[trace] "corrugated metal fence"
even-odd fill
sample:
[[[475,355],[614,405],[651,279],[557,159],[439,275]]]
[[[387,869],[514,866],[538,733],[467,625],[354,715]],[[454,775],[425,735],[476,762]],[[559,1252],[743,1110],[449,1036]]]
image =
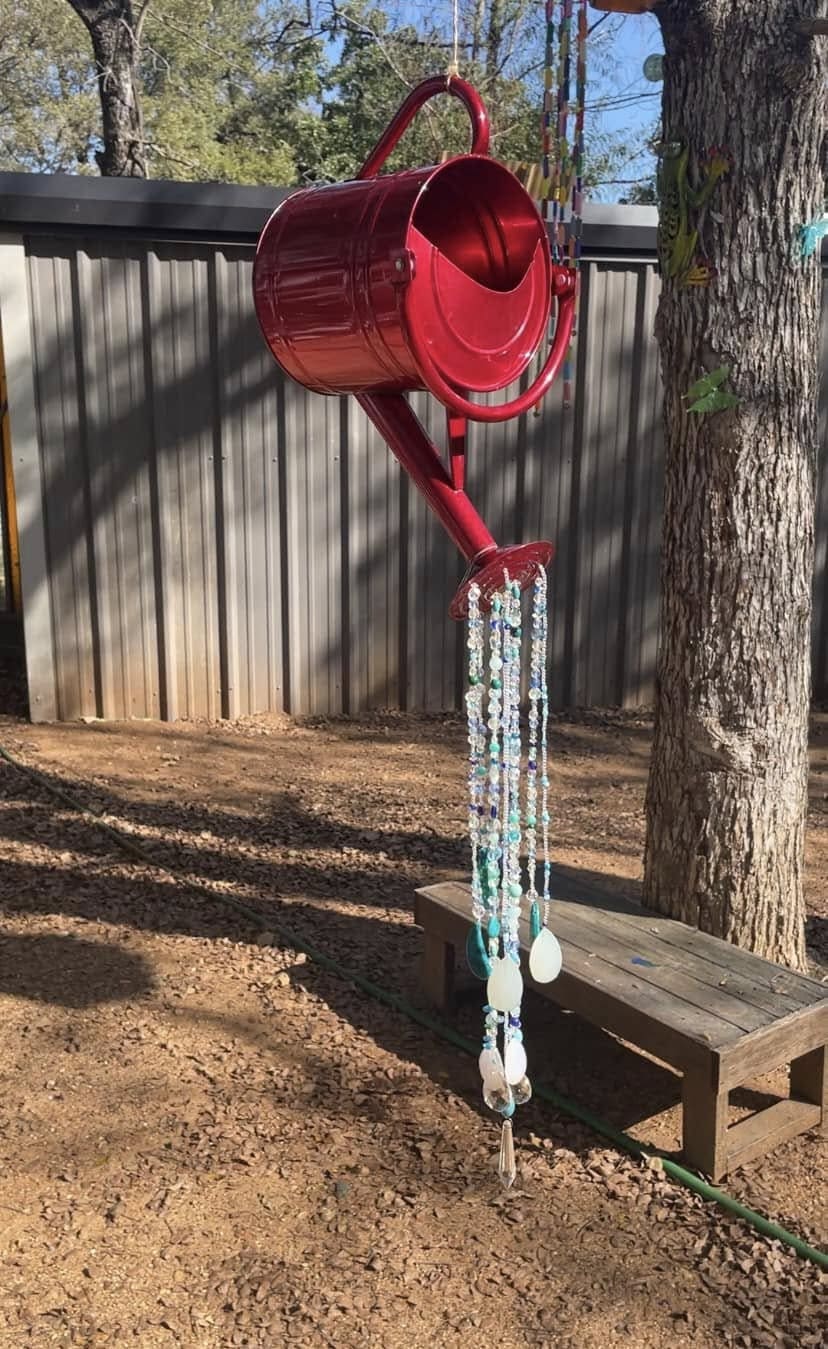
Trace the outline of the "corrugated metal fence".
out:
[[[267,710],[325,714],[381,707],[443,709],[459,705],[464,633],[445,613],[464,566],[355,403],[312,396],[282,377],[263,346],[250,302],[251,246],[217,242],[161,242],[103,232],[6,238],[0,247],[0,307],[9,379],[32,715],[36,718],[217,717]],[[586,260],[575,408],[564,412],[559,385],[538,414],[501,426],[472,428],[468,491],[500,542],[550,536],[558,548],[552,572],[552,685],[558,706],[636,704],[650,702],[656,649],[662,456],[657,355],[652,335],[658,283],[652,258],[641,255]],[[828,489],[822,485],[815,635],[815,682],[825,689],[828,655],[822,599],[828,532]],[[443,434],[438,410],[422,397],[418,408],[438,439]]]

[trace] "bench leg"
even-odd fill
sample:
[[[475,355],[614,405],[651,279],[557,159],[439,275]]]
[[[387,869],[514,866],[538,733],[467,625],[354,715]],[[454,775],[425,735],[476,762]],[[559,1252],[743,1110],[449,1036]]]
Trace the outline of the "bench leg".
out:
[[[726,1142],[729,1094],[727,1090],[716,1090],[706,1074],[686,1072],[682,1082],[683,1124],[683,1151],[686,1165],[707,1174],[715,1183],[727,1170],[727,1151]]]
[[[454,946],[446,941],[441,935],[425,930],[421,967],[421,978],[423,989],[429,1000],[442,1011],[448,1011],[452,1005],[454,992],[455,956]]]
[[[790,1065],[790,1094],[792,1098],[803,1100],[818,1106],[822,1113],[821,1128],[822,1132],[828,1131],[828,1045],[814,1050],[793,1060]]]

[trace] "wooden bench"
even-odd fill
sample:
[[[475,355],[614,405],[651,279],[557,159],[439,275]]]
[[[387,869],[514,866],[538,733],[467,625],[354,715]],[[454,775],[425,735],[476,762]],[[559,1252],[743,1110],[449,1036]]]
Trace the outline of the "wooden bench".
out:
[[[825,1125],[827,1110],[828,987],[699,931],[581,883],[555,869],[550,925],[562,944],[564,964],[559,978],[549,985],[533,984],[524,960],[524,978],[538,993],[655,1056],[682,1073],[683,1149],[686,1163],[714,1179],[800,1133]],[[470,889],[466,884],[444,883],[417,890],[414,919],[425,931],[422,977],[426,993],[444,1011],[452,1004],[456,953],[462,954],[470,922]],[[790,1097],[728,1127],[729,1092],[754,1077],[789,1063]],[[529,949],[526,924],[521,925],[521,950]]]

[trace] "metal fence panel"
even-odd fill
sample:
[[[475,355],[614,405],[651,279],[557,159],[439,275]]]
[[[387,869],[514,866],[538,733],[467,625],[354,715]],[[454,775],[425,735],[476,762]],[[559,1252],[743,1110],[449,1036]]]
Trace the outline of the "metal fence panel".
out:
[[[270,710],[323,715],[379,707],[442,709],[462,705],[463,630],[447,618],[447,605],[464,569],[463,562],[354,401],[311,396],[281,375],[261,341],[250,298],[251,247],[242,244],[159,242],[101,232],[88,237],[31,235],[26,246],[44,522],[55,656],[29,649],[29,668],[49,656],[60,717],[216,717]],[[468,489],[499,543],[549,536],[557,546],[551,576],[550,676],[556,706],[647,703],[652,699],[658,620],[658,561],[663,463],[657,354],[652,334],[658,286],[653,259],[585,259],[574,406],[565,410],[560,380],[538,411],[506,425],[471,427]],[[820,479],[814,654],[815,692],[828,693],[828,618],[823,598],[828,530],[828,484]],[[420,394],[413,402],[439,445],[446,433],[441,408]],[[828,347],[828,301],[822,347]]]
[[[249,250],[219,249],[215,255],[217,422],[215,440],[220,470],[217,476],[219,596],[224,714],[233,718],[256,709],[282,710],[285,696],[284,588],[287,576],[282,440],[284,382],[274,378],[274,367],[250,311],[251,262]]]

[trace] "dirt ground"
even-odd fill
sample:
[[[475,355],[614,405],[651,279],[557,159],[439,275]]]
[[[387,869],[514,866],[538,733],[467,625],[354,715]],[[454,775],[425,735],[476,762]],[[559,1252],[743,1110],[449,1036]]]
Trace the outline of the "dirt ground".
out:
[[[465,873],[464,729],[458,717],[387,716],[299,725],[267,717],[232,725],[93,724],[32,727],[17,718],[0,719],[0,745],[148,849],[157,866],[120,851],[104,828],[0,761],[0,1346],[301,1346],[372,1349],[657,1346],[822,1346],[827,1286],[816,1268],[670,1182],[659,1169],[618,1154],[571,1117],[534,1103],[518,1112],[519,1181],[504,1195],[493,1174],[498,1128],[483,1107],[475,1061],[262,930],[224,902],[235,898],[355,970],[423,1005],[416,981],[420,936],[411,919],[414,886]],[[552,735],[555,861],[635,896],[640,874],[649,723],[644,715],[608,713],[556,721]],[[535,1000],[527,1010],[530,1072],[614,1123],[668,1151],[678,1149],[678,1080],[669,1069]],[[728,1178],[731,1193],[817,1244],[826,1237],[823,1143],[809,1134]],[[809,841],[809,935],[815,973],[828,978],[828,718],[814,720],[812,814]],[[735,1094],[734,1109],[744,1114],[781,1082],[777,1076]],[[458,1016],[463,1031],[476,1037],[478,1013],[469,1007]]]

